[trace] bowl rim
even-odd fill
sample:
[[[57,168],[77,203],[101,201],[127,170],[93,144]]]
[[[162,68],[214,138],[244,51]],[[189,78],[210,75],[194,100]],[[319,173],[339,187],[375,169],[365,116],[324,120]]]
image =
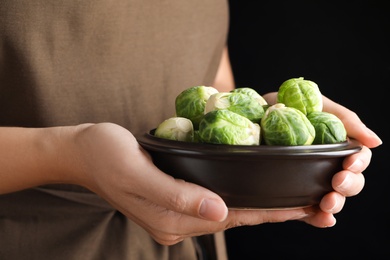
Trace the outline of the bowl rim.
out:
[[[301,145],[295,146],[269,145],[233,145],[219,144],[197,143],[172,140],[160,138],[153,135],[154,129],[153,129],[148,132],[135,136],[140,145],[147,150],[157,152],[170,153],[191,156],[273,156],[277,156],[300,157],[298,156],[310,157],[314,156],[321,157],[342,157],[359,152],[362,148],[362,144],[356,140],[348,137],[346,141],[338,143],[332,144]]]

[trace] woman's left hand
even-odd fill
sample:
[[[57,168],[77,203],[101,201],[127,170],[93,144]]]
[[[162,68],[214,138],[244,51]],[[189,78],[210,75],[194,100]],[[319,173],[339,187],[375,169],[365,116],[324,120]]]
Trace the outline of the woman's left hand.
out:
[[[359,152],[346,157],[343,162],[343,170],[334,174],[332,182],[333,191],[325,195],[318,206],[306,208],[307,216],[302,217],[301,220],[316,227],[330,227],[335,225],[336,221],[334,215],[342,210],[347,197],[355,196],[361,192],[365,184],[365,180],[363,172],[369,165],[371,160],[372,154],[371,148],[374,148],[382,144],[381,139],[371,130],[365,126],[356,113],[333,101],[324,96],[323,99],[323,111],[331,113],[340,118],[344,125],[347,131],[348,137],[355,139],[362,144],[362,148]],[[274,92],[263,96],[270,104],[274,104],[276,99],[276,93]]]

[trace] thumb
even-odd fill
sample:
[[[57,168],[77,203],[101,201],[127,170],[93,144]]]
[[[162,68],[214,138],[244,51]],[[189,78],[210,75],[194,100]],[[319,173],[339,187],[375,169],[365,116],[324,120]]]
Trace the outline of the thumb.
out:
[[[222,198],[215,193],[205,188],[195,184],[178,179],[175,179],[171,176],[166,174],[153,165],[155,167],[147,167],[148,171],[143,173],[147,180],[147,189],[139,189],[139,194],[147,199],[160,206],[176,212],[207,220],[220,222],[226,219],[228,213],[228,209]]]
[[[349,137],[353,138],[357,140],[361,143],[369,148],[374,148],[382,144],[382,140],[370,129],[362,122],[356,113],[341,105],[331,100],[324,96],[323,97],[324,104],[323,109],[325,111],[331,113],[337,116],[343,123],[345,127]]]

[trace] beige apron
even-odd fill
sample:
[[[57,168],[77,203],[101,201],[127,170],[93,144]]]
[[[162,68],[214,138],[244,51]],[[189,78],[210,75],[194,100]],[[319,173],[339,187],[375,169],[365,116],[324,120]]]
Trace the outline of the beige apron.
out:
[[[160,0],[156,1],[136,0],[0,0],[0,126],[44,127],[109,121],[123,126],[136,134],[152,128],[174,113],[174,100],[178,93],[191,86],[212,84],[218,65],[222,49],[226,42],[228,22],[228,8],[226,0]],[[68,260],[109,259],[196,259],[198,254],[211,246],[211,254],[208,259],[216,259],[214,243],[200,243],[196,240],[213,242],[213,235],[190,239],[170,247],[159,245],[140,227],[125,217],[96,195],[81,187],[69,185],[48,185],[15,193],[0,195],[0,259],[64,259]],[[219,242],[223,246],[218,248],[221,257],[225,256],[224,244]]]

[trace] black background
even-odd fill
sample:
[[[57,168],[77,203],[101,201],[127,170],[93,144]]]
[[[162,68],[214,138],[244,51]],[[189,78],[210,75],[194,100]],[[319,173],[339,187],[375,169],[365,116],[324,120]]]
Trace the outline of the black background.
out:
[[[231,0],[231,27],[229,37],[230,54],[237,87],[253,87],[261,94],[277,90],[283,81],[295,77],[303,77],[317,83],[323,94],[355,111],[366,125],[379,135],[384,143],[379,147],[372,149],[373,155],[370,166],[365,172],[366,183],[363,191],[356,196],[347,199],[344,209],[336,215],[337,223],[334,227],[325,229],[316,228],[297,221],[234,228],[226,232],[229,259],[277,259],[291,257],[307,258],[328,257],[335,258],[370,257],[370,259],[383,259],[390,256],[390,183],[390,174],[385,165],[385,159],[390,159],[387,149],[389,109],[390,99],[387,93],[390,86],[390,11],[385,5],[386,1],[350,1],[349,5],[341,1],[334,5],[329,1],[271,1]]]

